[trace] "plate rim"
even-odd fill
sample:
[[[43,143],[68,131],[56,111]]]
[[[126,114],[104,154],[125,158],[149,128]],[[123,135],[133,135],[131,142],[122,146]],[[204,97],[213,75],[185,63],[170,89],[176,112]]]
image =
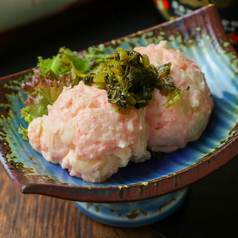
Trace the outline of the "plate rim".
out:
[[[5,164],[3,164],[4,159],[1,152],[1,163],[5,170],[16,187],[24,194],[38,194],[75,201],[86,202],[95,202],[110,203],[139,201],[147,199],[153,198],[173,192],[183,188],[209,175],[234,158],[238,153],[235,148],[238,148],[238,126],[235,126],[234,130],[236,133],[228,139],[227,143],[216,149],[211,153],[202,157],[200,161],[184,169],[180,170],[175,173],[145,182],[119,186],[95,187],[88,187],[65,185],[38,183],[24,183],[24,181],[18,181],[7,165],[5,159]],[[217,23],[215,27],[212,23],[209,30],[214,32],[216,26],[216,32],[215,37],[222,49],[230,53],[234,53],[238,58],[238,55],[234,48],[231,44],[224,46],[225,41],[230,42],[224,30],[217,10],[214,4],[210,4],[206,6],[186,15],[164,23],[156,25],[129,35],[118,38],[116,40],[138,36],[144,33],[158,29],[163,27],[167,27],[175,22],[199,14],[204,14],[209,21]],[[33,68],[0,78],[0,81],[7,81],[13,78],[23,76],[32,72]],[[102,44],[106,46],[112,43],[109,41]],[[193,170],[197,170],[196,174]],[[65,191],[62,193],[62,188]]]

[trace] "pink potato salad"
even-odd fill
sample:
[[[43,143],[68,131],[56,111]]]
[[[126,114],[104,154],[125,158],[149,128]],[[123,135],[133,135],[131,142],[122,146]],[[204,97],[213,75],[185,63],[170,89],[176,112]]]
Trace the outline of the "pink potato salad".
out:
[[[33,149],[41,153],[45,159],[53,163],[61,164],[62,168],[70,170],[70,175],[80,177],[85,181],[94,182],[100,182],[111,176],[112,174],[117,172],[118,168],[126,166],[130,160],[137,162],[149,159],[150,155],[146,148],[148,136],[148,126],[145,120],[145,114],[146,110],[144,108],[131,110],[130,114],[126,115],[121,113],[115,112],[115,105],[108,103],[107,92],[98,88],[86,86],[80,81],[79,85],[69,88],[65,88],[53,105],[48,108],[48,115],[34,119],[30,124],[28,130],[29,141]]]
[[[146,47],[139,47],[134,49],[142,54],[147,54],[150,60],[150,63],[156,66],[169,62],[171,62],[170,74],[176,87],[177,87],[182,91],[179,103],[165,110],[166,98],[156,89],[153,91],[154,101],[150,101],[149,105],[146,108],[146,121],[149,125],[150,129],[148,143],[149,148],[154,151],[171,152],[184,147],[190,142],[198,139],[207,126],[213,107],[214,107],[212,98],[211,98],[209,89],[206,83],[204,75],[194,61],[185,57],[181,51],[172,49],[167,46],[166,41],[162,41],[157,45],[152,44]]]
[[[99,183],[104,181],[118,171],[119,167],[124,167],[130,162],[142,162],[151,158],[151,152],[163,152],[168,153],[184,147],[190,142],[198,139],[207,126],[214,104],[203,74],[194,61],[185,57],[180,50],[169,48],[166,41],[161,41],[158,45],[152,44],[145,47],[137,47],[133,50],[124,50],[119,48],[117,53],[105,57],[101,51],[82,56],[63,48],[57,56],[45,61],[41,59],[35,74],[23,86],[24,92],[29,93],[29,97],[25,103],[26,107],[22,111],[22,115],[29,124],[27,129],[21,128],[21,133],[25,135],[33,149],[39,152],[47,161],[61,165],[63,169],[67,169],[70,175],[78,177],[88,182]],[[94,69],[90,69],[92,65],[96,65]]]

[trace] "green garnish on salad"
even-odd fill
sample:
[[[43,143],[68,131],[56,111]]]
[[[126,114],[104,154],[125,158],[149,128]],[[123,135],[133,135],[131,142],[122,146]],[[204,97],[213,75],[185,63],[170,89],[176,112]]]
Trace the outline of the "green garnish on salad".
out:
[[[110,55],[106,55],[103,47],[98,47],[91,47],[86,51],[81,54],[74,52],[69,49],[64,47],[60,48],[58,54],[48,59],[44,59],[38,56],[38,63],[33,75],[29,77],[27,81],[23,83],[22,87],[24,93],[28,93],[28,97],[25,103],[25,107],[21,109],[21,114],[25,121],[29,123],[34,119],[48,114],[48,105],[52,105],[62,92],[64,87],[74,86],[79,84],[80,81],[83,81],[85,85],[94,86],[103,90],[107,90],[108,102],[117,105],[116,110],[117,112],[128,114],[133,107],[137,109],[147,106],[150,100],[154,100],[152,92],[156,88],[160,90],[161,94],[167,97],[166,109],[180,101],[180,90],[173,85],[173,80],[169,74],[171,65],[170,63],[156,67],[151,65],[147,55],[143,55],[133,50],[125,50],[118,48],[116,52]],[[21,126],[18,131],[23,134],[23,138],[27,138],[27,129]]]
[[[123,50],[122,48],[118,48],[116,52],[106,57],[107,61],[99,65],[98,68],[99,69],[95,75],[92,75],[92,81],[94,86],[108,90],[107,91],[108,101],[117,105],[116,111],[124,113],[130,113],[130,109],[134,108],[138,109],[146,106],[153,97],[152,93],[155,88],[159,89],[162,95],[167,96],[167,102],[165,107],[167,108],[179,102],[180,98],[180,90],[173,85],[173,80],[169,74],[171,65],[171,62],[157,67],[151,65],[147,55],[143,55],[133,50]]]
[[[27,82],[23,83],[22,87],[24,93],[28,93],[28,97],[25,103],[25,107],[21,111],[22,117],[29,123],[34,119],[48,114],[47,106],[52,105],[61,93],[64,86],[73,86],[78,84],[80,80],[86,81],[84,83],[89,85],[86,72],[89,72],[91,69],[92,61],[96,65],[102,62],[102,57],[104,54],[104,50],[99,48],[95,49],[92,46],[89,50],[83,57],[81,57],[67,48],[63,47],[59,49],[59,53],[51,58],[47,59],[43,59],[42,57],[38,57],[38,63],[36,68],[34,68],[34,74],[28,78]]]

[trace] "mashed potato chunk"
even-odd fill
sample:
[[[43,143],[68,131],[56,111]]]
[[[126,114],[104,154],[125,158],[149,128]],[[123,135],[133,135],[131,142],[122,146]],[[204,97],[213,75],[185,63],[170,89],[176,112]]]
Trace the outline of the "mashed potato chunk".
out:
[[[127,115],[115,112],[116,105],[108,103],[107,93],[106,90],[101,90],[94,87],[86,86],[81,81],[80,84],[71,88],[65,88],[53,105],[48,107],[49,114],[35,119],[30,123],[28,130],[29,141],[32,147],[43,155],[45,159],[53,163],[61,164],[62,167],[70,171],[70,175],[80,177],[86,181],[95,182],[99,182],[103,181],[117,171],[119,167],[123,167],[127,165],[130,159],[136,162],[143,161],[149,158],[151,154],[146,150],[148,135],[148,126],[145,120],[146,109],[138,110],[134,109]]]
[[[175,86],[181,90],[180,102],[166,110],[165,105],[167,101],[166,97],[161,95],[159,90],[155,89],[153,92],[154,97],[154,101],[150,101],[149,105],[146,108],[146,122],[150,125],[150,130],[148,142],[148,147],[154,151],[171,152],[186,146],[188,142],[196,140],[199,138],[206,127],[212,110],[214,105],[207,85],[203,74],[194,61],[185,57],[181,51],[169,48],[166,43],[166,41],[162,41],[157,45],[152,44],[146,47],[140,47],[134,48],[137,52],[148,55],[151,64],[156,66],[171,62],[172,66],[171,67],[170,74],[173,79]]]

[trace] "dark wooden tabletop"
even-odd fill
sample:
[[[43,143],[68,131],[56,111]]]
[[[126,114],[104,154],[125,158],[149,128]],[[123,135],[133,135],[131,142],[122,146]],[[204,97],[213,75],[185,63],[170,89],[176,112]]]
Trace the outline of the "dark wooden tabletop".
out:
[[[149,238],[157,237],[178,238],[237,237],[238,231],[238,208],[237,204],[238,196],[238,178],[237,174],[238,164],[238,158],[234,158],[232,161],[207,177],[191,185],[189,194],[183,205],[174,213],[168,217],[149,226],[133,228],[121,228],[106,226],[87,217],[77,208],[73,202],[39,195],[24,195],[17,190],[1,165],[0,167],[0,238],[72,238],[108,238],[127,237],[134,238],[138,237]],[[163,21],[153,4],[153,0],[123,0],[119,1],[101,0],[90,0],[87,4],[78,6],[59,14],[37,22],[5,32],[0,33],[0,77],[21,71],[36,66],[37,56],[50,57],[58,52],[59,47],[65,46],[73,50],[81,50],[93,45],[97,44],[147,28],[160,23]]]
[[[192,185],[191,185],[189,194],[183,205],[174,213],[163,220],[147,226],[131,228],[121,228],[109,226],[100,223],[89,218],[78,209],[73,202],[39,195],[24,195],[18,191],[4,170],[0,165],[0,238],[49,238],[53,237],[58,238],[140,238],[211,238],[215,237],[218,238],[236,238],[238,233],[238,217],[238,208],[237,203],[238,195],[237,191],[238,181],[237,173],[238,163],[238,158],[234,158],[231,162],[208,177]]]
[[[40,237],[44,238],[48,237],[63,238],[75,238],[115,238],[119,237],[130,238],[161,237],[154,231],[150,227],[129,228],[122,228],[111,227],[97,222],[89,218],[80,211],[73,202],[39,195],[22,195],[15,187],[4,170],[2,166],[0,166],[0,228],[0,238],[21,238],[25,237],[30,238],[36,238]]]

